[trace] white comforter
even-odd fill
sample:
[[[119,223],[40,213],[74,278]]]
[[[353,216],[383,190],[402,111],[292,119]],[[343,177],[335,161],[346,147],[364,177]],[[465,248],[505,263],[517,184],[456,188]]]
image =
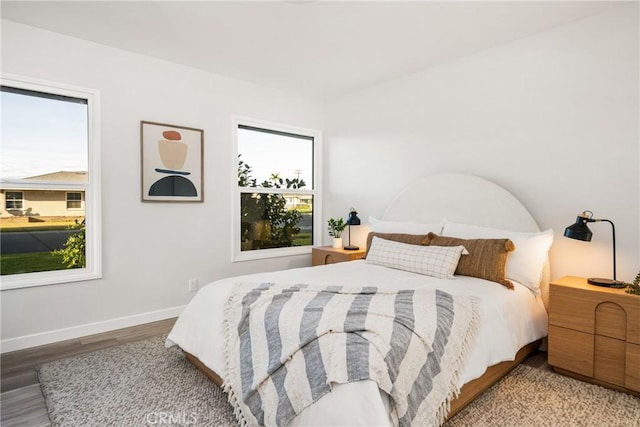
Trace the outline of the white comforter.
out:
[[[202,288],[187,307],[177,321],[167,340],[167,346],[177,345],[197,358],[209,368],[219,374],[224,373],[224,325],[223,308],[231,289],[235,283],[298,283],[323,285],[396,287],[400,289],[421,287],[438,288],[452,294],[472,295],[480,298],[480,323],[477,338],[464,369],[460,376],[460,386],[482,375],[487,367],[506,360],[513,360],[516,353],[521,347],[547,335],[547,315],[540,297],[534,296],[529,289],[516,283],[515,290],[510,290],[499,284],[480,279],[462,276],[449,280],[430,277],[368,264],[364,260],[352,262],[235,277],[214,282]],[[389,425],[388,400],[372,380],[336,385],[331,392],[296,417],[290,425]]]

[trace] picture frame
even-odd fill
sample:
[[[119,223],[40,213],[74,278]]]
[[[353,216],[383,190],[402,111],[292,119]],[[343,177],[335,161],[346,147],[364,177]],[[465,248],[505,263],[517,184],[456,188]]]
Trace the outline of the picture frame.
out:
[[[140,127],[141,149],[141,202],[204,202],[203,174],[204,130],[195,128],[147,121],[141,121]]]

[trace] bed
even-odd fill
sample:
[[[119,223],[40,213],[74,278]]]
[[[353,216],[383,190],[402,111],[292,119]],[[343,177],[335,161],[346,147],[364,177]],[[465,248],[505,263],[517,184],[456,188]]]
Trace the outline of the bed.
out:
[[[227,304],[237,288],[253,288],[266,284],[303,284],[313,289],[325,286],[366,287],[373,286],[382,289],[412,289],[435,293],[442,291],[461,299],[472,300],[478,321],[472,332],[474,338],[452,380],[454,392],[442,404],[446,411],[434,417],[430,424],[440,424],[506,374],[540,346],[540,340],[547,334],[547,317],[545,307],[549,274],[547,254],[552,238],[551,230],[542,233],[532,216],[516,198],[503,188],[482,178],[461,174],[439,174],[426,177],[410,185],[393,200],[381,220],[371,219],[372,230],[378,233],[366,260],[242,276],[220,280],[203,287],[185,309],[167,338],[167,346],[179,346],[191,362],[218,384],[233,383],[233,378],[223,378],[229,371],[229,359],[236,357],[225,343],[228,338],[229,309],[238,304]],[[453,278],[438,278],[375,262],[380,244],[389,242],[385,237],[389,234],[426,234],[433,231],[434,246],[440,247],[438,237],[454,235],[466,242],[505,239],[514,240],[516,250],[509,255],[505,272],[512,289],[482,277],[473,277],[456,274]],[[398,425],[389,395],[373,380],[331,383],[331,390],[307,406],[299,408],[293,418],[286,422],[290,425]],[[252,424],[257,421],[236,408],[241,423]]]

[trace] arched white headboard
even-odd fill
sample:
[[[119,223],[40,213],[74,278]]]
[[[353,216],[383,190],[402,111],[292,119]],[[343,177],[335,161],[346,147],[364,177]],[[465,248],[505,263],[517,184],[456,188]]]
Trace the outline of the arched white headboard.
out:
[[[503,229],[507,230],[535,232],[540,230],[536,222],[524,206],[509,192],[496,184],[477,176],[461,174],[447,173],[428,176],[411,184],[396,197],[387,209],[383,218],[387,220],[411,220],[421,222],[438,222],[445,218],[450,221]]]
[[[528,210],[509,192],[498,185],[480,177],[464,174],[446,173],[430,175],[411,184],[394,199],[384,214],[383,219],[399,221],[415,221],[427,223],[437,223],[445,219],[455,222],[514,231],[539,232],[540,228]],[[541,277],[541,295],[548,311],[548,284],[551,279],[548,258]]]

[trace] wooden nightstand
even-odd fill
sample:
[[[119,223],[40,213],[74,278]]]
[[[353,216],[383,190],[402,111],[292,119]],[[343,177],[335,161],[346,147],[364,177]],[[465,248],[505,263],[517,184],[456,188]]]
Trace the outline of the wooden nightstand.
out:
[[[334,248],[330,246],[323,246],[321,247],[316,247],[312,248],[312,265],[315,266],[350,261],[361,259],[365,256],[365,249],[353,250],[345,250],[341,248]]]
[[[567,276],[550,284],[550,302],[548,344],[548,362],[557,372],[583,380],[640,396],[640,296],[626,294],[623,289],[600,287],[588,284],[585,278]]]

